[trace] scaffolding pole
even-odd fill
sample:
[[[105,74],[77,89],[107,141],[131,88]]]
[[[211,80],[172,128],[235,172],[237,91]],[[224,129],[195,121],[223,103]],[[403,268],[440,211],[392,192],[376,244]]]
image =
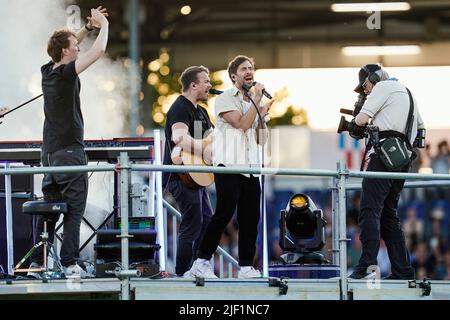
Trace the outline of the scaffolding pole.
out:
[[[128,222],[129,210],[129,199],[128,195],[129,191],[129,180],[130,174],[129,161],[127,153],[120,153],[120,164],[121,168],[120,175],[120,205],[121,227],[121,273],[126,274],[129,270],[129,226]],[[129,300],[129,276],[124,276],[122,280],[121,289],[121,300]]]

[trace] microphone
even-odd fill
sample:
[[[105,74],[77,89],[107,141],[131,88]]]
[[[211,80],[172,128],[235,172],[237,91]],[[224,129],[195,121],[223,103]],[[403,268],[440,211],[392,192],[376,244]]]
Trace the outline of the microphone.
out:
[[[209,88],[209,92],[210,94],[219,95],[223,93],[223,91],[211,88],[210,90]]]
[[[245,83],[242,84],[242,88],[246,91],[248,92],[252,86],[256,85],[257,83],[258,82],[253,82],[252,85],[249,85]],[[272,99],[272,97],[264,88],[262,91],[263,95],[269,99]]]
[[[272,97],[264,88],[262,91],[263,95],[269,99],[272,99]]]

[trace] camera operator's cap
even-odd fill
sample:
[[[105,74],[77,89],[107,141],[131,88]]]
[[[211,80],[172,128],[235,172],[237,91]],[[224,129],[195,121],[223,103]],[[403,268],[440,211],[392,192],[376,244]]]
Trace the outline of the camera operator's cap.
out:
[[[369,74],[381,69],[381,66],[377,64],[365,64],[359,71],[359,82],[358,86],[353,90],[358,93],[363,93],[364,91],[363,87],[362,86],[366,80]]]

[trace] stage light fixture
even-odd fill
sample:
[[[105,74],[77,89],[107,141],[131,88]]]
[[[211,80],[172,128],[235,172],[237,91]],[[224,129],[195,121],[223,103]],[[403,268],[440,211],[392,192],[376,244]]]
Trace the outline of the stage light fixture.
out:
[[[285,264],[321,264],[326,261],[322,254],[318,252],[325,246],[325,228],[326,222],[323,218],[323,214],[322,210],[318,209],[310,197],[304,194],[296,194],[290,198],[285,210],[281,210],[279,223],[280,229],[280,236],[279,243],[284,252],[279,259]]]

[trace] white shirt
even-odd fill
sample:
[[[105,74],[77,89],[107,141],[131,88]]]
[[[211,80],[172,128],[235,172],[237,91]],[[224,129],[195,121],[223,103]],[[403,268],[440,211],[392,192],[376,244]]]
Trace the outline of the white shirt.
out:
[[[379,131],[392,130],[406,134],[406,122],[408,117],[410,106],[409,96],[405,86],[397,81],[393,80],[385,80],[377,83],[373,88],[362,108],[360,112],[365,114],[372,118],[372,124],[379,127]],[[414,103],[413,117],[410,141],[413,143],[417,134],[417,128],[424,128],[424,124],[419,112],[418,111],[418,106],[413,94],[411,93]]]
[[[237,129],[223,119],[221,114],[230,111],[238,111],[243,115],[251,108],[255,108],[251,103],[244,101],[242,94],[236,86],[231,87],[216,98],[215,105],[216,126],[214,130],[213,155],[213,163],[215,167],[221,164],[228,167],[237,166],[261,168],[261,162],[258,144],[256,138],[256,129],[258,125],[258,117],[255,117],[251,128],[244,132],[242,129]],[[243,174],[244,176],[249,177],[249,174]]]

